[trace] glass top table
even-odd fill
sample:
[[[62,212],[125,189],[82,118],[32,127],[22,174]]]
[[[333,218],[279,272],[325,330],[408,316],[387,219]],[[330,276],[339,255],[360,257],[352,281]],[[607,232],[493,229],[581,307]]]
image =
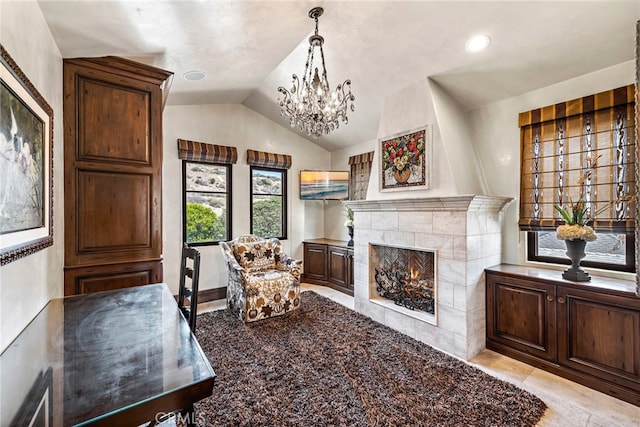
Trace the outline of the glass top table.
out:
[[[215,373],[179,310],[175,300],[165,284],[154,284],[51,300],[0,356],[0,425],[86,425],[136,425],[157,419],[166,413],[185,408],[212,394]]]

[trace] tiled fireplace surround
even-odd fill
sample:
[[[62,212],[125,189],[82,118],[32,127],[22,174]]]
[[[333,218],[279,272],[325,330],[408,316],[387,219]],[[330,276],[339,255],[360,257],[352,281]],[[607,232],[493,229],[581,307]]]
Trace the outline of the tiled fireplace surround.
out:
[[[478,353],[485,345],[485,297],[484,268],[501,263],[502,212],[513,199],[500,197],[470,195],[463,196],[343,202],[354,211],[355,234],[354,239],[354,304],[357,311],[379,322],[439,349],[466,360]],[[437,275],[437,325],[429,323],[414,311],[383,301],[377,296],[373,268],[369,263],[370,244],[395,246],[436,251]]]

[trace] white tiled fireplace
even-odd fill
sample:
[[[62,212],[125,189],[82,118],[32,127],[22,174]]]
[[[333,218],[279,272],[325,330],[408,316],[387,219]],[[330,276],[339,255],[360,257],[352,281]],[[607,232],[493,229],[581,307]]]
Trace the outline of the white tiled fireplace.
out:
[[[354,211],[355,219],[354,252],[355,310],[379,322],[439,349],[466,360],[472,357],[485,346],[485,299],[484,268],[501,263],[502,212],[513,199],[500,197],[471,195],[463,196],[344,202]],[[436,263],[434,281],[437,285],[435,316],[427,316],[419,311],[406,308],[380,297],[376,291],[374,265],[370,265],[371,246],[385,245],[434,252]]]

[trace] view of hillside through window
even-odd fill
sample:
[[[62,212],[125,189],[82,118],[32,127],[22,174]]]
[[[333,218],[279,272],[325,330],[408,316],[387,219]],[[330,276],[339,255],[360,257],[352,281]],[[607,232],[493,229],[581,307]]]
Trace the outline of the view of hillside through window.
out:
[[[286,238],[286,212],[284,207],[286,202],[286,170],[281,170],[252,167],[251,172],[251,193],[252,211],[251,224],[252,228],[251,233],[262,237],[269,237]]]
[[[185,162],[184,180],[185,194],[185,234],[186,242],[190,244],[207,244],[230,239],[228,227],[228,194],[227,177],[230,169],[228,165],[220,165],[189,162]]]

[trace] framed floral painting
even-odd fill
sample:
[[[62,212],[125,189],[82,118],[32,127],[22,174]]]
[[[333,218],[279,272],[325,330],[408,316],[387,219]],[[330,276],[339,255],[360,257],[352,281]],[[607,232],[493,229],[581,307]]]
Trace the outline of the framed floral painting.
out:
[[[429,170],[427,163],[430,159],[430,139],[427,125],[418,129],[402,133],[380,140],[378,146],[380,154],[380,191],[407,189],[428,189],[429,182],[428,178]]]

